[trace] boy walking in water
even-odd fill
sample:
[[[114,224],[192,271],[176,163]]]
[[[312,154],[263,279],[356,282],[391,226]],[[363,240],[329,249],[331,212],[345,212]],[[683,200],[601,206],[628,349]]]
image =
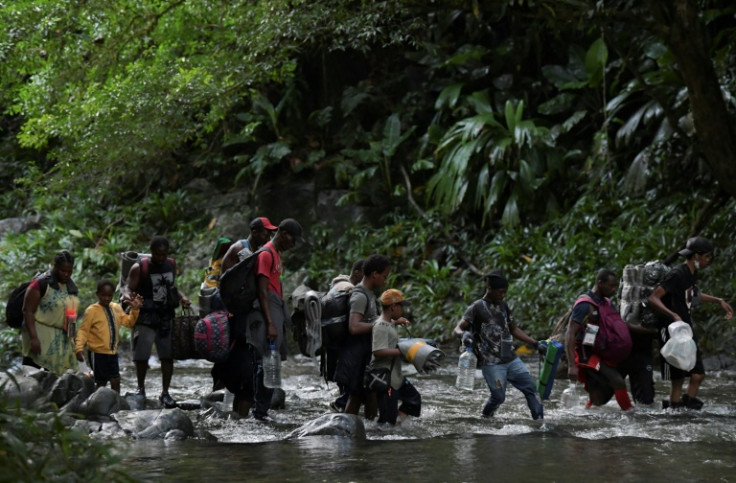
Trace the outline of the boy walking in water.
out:
[[[119,393],[120,387],[119,362],[117,352],[120,325],[132,328],[136,323],[143,300],[140,295],[134,295],[130,301],[131,311],[129,315],[125,313],[120,305],[112,302],[115,286],[113,282],[105,279],[98,282],[96,294],[98,298],[98,302],[89,306],[85,311],[81,325],[76,336],[75,349],[77,361],[84,361],[83,348],[87,345],[95,381],[98,388],[105,386],[109,380],[112,389]]]
[[[388,369],[390,373],[388,390],[377,394],[379,414],[378,423],[400,424],[408,416],[420,417],[421,408],[421,396],[414,386],[401,374],[401,352],[398,347],[399,338],[396,329],[396,325],[409,326],[410,322],[403,315],[403,307],[410,304],[399,290],[389,289],[381,295],[380,300],[382,307],[381,316],[373,323],[372,338],[372,358],[371,363],[374,369]],[[399,400],[402,404],[399,408]]]

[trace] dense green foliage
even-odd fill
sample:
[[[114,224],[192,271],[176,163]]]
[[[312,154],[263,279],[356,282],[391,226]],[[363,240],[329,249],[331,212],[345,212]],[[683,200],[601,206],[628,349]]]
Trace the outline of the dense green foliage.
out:
[[[576,296],[592,284],[597,270],[606,267],[621,272],[626,264],[665,258],[695,233],[712,238],[717,248],[712,265],[701,274],[703,290],[736,302],[736,255],[731,233],[736,232],[736,96],[736,7],[732,0],[488,0],[265,0],[10,0],[0,0],[0,218],[37,218],[39,222],[23,233],[6,232],[0,241],[0,292],[3,301],[15,285],[48,266],[56,250],[69,249],[76,257],[74,272],[84,307],[94,301],[94,284],[100,277],[118,278],[118,253],[129,249],[144,250],[154,233],[169,237],[181,272],[178,285],[194,301],[215,233],[206,195],[187,186],[204,177],[223,194],[244,193],[231,209],[246,215],[284,213],[284,206],[304,205],[299,215],[310,243],[286,255],[286,293],[304,280],[318,290],[357,259],[378,251],[392,258],[391,286],[402,288],[413,301],[411,335],[447,339],[467,304],[482,294],[482,272],[502,268],[511,280],[508,298],[519,324],[535,338],[545,337]],[[63,427],[57,417],[20,411],[0,400],[0,465],[4,480],[123,480],[110,449]],[[311,183],[315,192],[337,192],[345,213],[359,213],[344,225],[325,222],[315,199],[291,203],[263,193],[298,179]],[[712,306],[694,312],[704,352],[734,354],[736,327]],[[17,360],[18,331],[0,328],[0,368]]]
[[[248,2],[20,0],[0,3],[0,173],[2,217],[42,214],[41,228],[6,236],[0,244],[0,283],[5,292],[35,270],[44,268],[56,250],[67,247],[77,255],[75,274],[89,303],[95,279],[117,275],[117,252],[146,246],[151,234],[167,233],[183,262],[181,284],[193,299],[201,278],[201,246],[214,238],[200,198],[185,186],[203,176],[222,191],[248,190],[243,206],[266,213],[279,210],[257,203],[265,186],[303,176],[319,190],[341,190],[340,204],[384,216],[367,216],[339,230],[306,218],[311,246],[292,256],[301,262],[293,281],[305,271],[318,289],[357,258],[378,251],[394,259],[393,282],[416,295],[416,331],[431,336],[446,334],[470,299],[480,293],[479,274],[491,268],[504,268],[514,279],[510,295],[520,321],[538,337],[603,265],[620,271],[626,263],[664,257],[694,233],[713,237],[720,251],[703,284],[726,298],[734,293],[729,233],[733,233],[733,177],[725,175],[732,164],[733,136],[723,135],[718,147],[704,146],[698,135],[723,133],[732,123],[707,124],[692,72],[698,68],[673,33],[682,27],[682,11],[695,11],[703,31],[692,31],[692,45],[704,45],[708,66],[695,77],[715,81],[723,95],[712,107],[734,112],[735,5],[726,0],[690,0],[597,2],[581,0],[414,1],[278,0]],[[707,311],[708,324],[715,334],[716,315]]]
[[[114,455],[112,446],[108,443],[92,440],[84,433],[66,428],[56,413],[43,413],[11,407],[7,401],[0,399],[0,425],[4,429],[0,434],[0,466],[3,470],[0,481],[45,481],[54,480],[76,482],[119,482],[135,480],[125,473],[119,456]]]

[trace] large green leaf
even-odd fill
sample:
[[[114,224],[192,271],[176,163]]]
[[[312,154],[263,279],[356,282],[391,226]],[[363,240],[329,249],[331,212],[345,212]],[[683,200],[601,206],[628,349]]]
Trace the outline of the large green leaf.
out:
[[[501,220],[504,225],[509,226],[517,226],[520,222],[520,217],[518,203],[518,196],[514,191],[506,202]]]
[[[594,88],[599,86],[603,78],[608,58],[608,49],[603,38],[598,38],[590,47],[587,52],[585,58],[585,67],[588,78],[588,85]]]
[[[443,88],[435,102],[435,109],[439,110],[447,107],[451,109],[455,107],[464,85],[463,83],[454,83]]]

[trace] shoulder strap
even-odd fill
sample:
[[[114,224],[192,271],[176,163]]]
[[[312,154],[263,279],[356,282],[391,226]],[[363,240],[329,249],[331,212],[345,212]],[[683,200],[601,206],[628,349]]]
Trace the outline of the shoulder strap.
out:
[[[593,306],[598,307],[599,307],[599,304],[591,297],[586,293],[579,296],[577,300],[575,302],[573,306],[573,308],[580,304],[584,302],[589,303]],[[586,318],[587,320],[593,312],[593,308],[591,306],[591,310]],[[585,324],[587,324],[587,322],[583,321],[581,321]]]
[[[39,282],[40,295],[42,298],[45,294],[47,290],[47,288],[49,284],[49,278],[50,278],[48,274],[44,273],[37,277],[35,278],[37,278]]]
[[[148,277],[148,267],[150,262],[150,258],[148,257],[143,257],[141,261],[141,268],[140,279],[142,280]],[[140,282],[139,280],[139,284],[140,286]]]
[[[576,300],[573,306],[574,307],[583,302],[586,302],[596,306],[596,308],[599,304],[591,297],[587,294],[582,294]]]

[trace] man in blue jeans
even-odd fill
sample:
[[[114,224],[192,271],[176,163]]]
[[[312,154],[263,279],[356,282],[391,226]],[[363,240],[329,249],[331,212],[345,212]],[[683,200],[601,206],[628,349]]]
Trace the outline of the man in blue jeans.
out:
[[[489,387],[491,395],[483,407],[482,417],[491,418],[505,399],[507,383],[510,383],[524,394],[533,419],[543,419],[543,408],[536,389],[536,384],[527,367],[516,355],[512,343],[512,336],[533,346],[541,353],[546,353],[546,346],[533,339],[516,325],[510,309],[504,300],[508,287],[508,281],[500,271],[495,271],[485,275],[486,289],[484,297],[476,301],[467,308],[462,319],[452,332],[461,339],[464,346],[473,345],[478,360],[478,364]]]

